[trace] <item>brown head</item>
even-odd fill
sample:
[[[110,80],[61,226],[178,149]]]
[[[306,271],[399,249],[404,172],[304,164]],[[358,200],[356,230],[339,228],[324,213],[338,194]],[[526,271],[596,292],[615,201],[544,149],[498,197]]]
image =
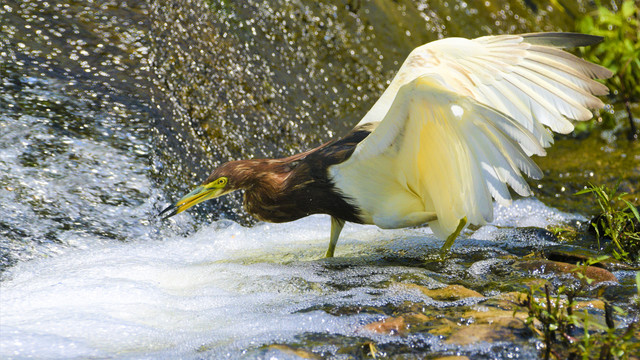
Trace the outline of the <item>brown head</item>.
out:
[[[254,161],[246,160],[228,162],[223,164],[215,170],[212,173],[201,185],[172,205],[162,211],[159,215],[160,216],[168,212],[170,213],[163,218],[165,219],[181,212],[195,205],[204,201],[222,196],[237,190],[249,188],[255,180],[254,171],[255,166]]]

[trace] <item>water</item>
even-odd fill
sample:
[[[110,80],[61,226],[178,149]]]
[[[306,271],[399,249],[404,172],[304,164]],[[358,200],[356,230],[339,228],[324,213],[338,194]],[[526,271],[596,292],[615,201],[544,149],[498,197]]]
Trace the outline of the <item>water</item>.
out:
[[[363,357],[363,343],[372,342],[388,354],[451,354],[460,352],[482,358],[535,357],[535,344],[527,339],[465,347],[443,343],[442,338],[423,331],[399,337],[365,331],[365,324],[402,313],[413,306],[443,310],[474,305],[474,301],[438,302],[405,285],[416,284],[431,288],[457,283],[489,295],[522,289],[529,275],[510,269],[512,259],[555,246],[555,240],[524,228],[586,220],[579,203],[565,214],[535,200],[518,200],[509,208],[495,207],[496,222],[459,238],[448,261],[433,259],[441,245],[426,228],[387,231],[348,223],[339,242],[335,259],[321,259],[327,246],[329,219],[320,215],[281,225],[254,224],[239,207],[239,195],[201,205],[162,224],[154,217],[160,209],[206,177],[212,167],[228,159],[286,155],[310,148],[348,130],[370,107],[407,53],[416,45],[445,36],[569,29],[571,15],[586,11],[583,1],[562,5],[562,9],[531,1],[513,4],[479,1],[350,2],[345,7],[329,2],[201,2],[23,1],[5,0],[0,9],[0,358],[268,358],[294,358],[302,355],[282,345],[312,350],[329,358]],[[619,304],[626,305],[633,292],[630,271],[616,272],[625,287]],[[547,175],[544,190],[561,186],[562,164]],[[639,174],[622,174],[631,188]]]
[[[1,24],[0,41],[0,199],[2,206],[0,221],[0,271],[20,260],[63,252],[72,247],[84,247],[96,242],[127,241],[138,238],[146,238],[156,230],[146,227],[147,220],[160,193],[150,179],[150,126],[153,112],[148,101],[146,50],[142,43],[143,11],[133,6],[112,7],[107,3],[73,3],[21,2],[7,1],[0,9]]]
[[[159,358],[236,358],[241,355],[260,356],[265,344],[292,342],[306,334],[370,338],[383,343],[392,341],[409,342],[413,340],[377,335],[366,330],[362,326],[386,316],[366,311],[338,316],[325,309],[338,309],[398,306],[407,301],[429,305],[437,303],[425,295],[402,286],[408,278],[433,287],[444,285],[443,279],[463,270],[451,262],[451,274],[426,272],[415,259],[427,258],[442,245],[427,228],[386,231],[375,227],[349,224],[345,229],[334,259],[321,259],[327,245],[329,218],[318,215],[287,224],[270,225],[264,224],[248,228],[225,219],[203,227],[192,235],[168,237],[163,240],[139,239],[132,243],[103,243],[51,257],[20,263],[10,270],[1,284],[2,332],[0,355],[4,358],[84,358],[88,357]],[[491,272],[486,263],[493,255],[485,250],[500,240],[497,226],[540,225],[575,219],[574,215],[561,213],[533,200],[519,200],[510,208],[496,207],[497,222],[479,230],[478,235],[458,240],[453,251],[468,262],[472,252],[475,265],[469,268],[478,278]],[[554,243],[535,243],[525,237],[515,236],[506,248],[550,246]],[[437,347],[448,348],[435,338],[430,340]]]

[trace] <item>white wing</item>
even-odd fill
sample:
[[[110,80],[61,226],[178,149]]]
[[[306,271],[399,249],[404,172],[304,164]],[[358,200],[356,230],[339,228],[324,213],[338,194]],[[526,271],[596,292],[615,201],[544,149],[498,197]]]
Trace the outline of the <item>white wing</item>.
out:
[[[405,61],[388,88],[359,124],[379,122],[384,118],[400,88],[421,76],[427,76],[436,80],[445,88],[509,115],[532,132],[544,147],[548,147],[553,141],[551,134],[543,125],[558,133],[570,133],[574,126],[566,119],[587,120],[593,117],[589,109],[603,107],[602,101],[593,95],[608,95],[607,87],[592,78],[608,78],[612,74],[606,68],[587,62],[564,51],[559,47],[588,45],[594,43],[597,37],[570,33],[541,33],[536,34],[488,36],[471,40],[462,38],[449,38],[432,42],[414,49]]]
[[[608,89],[591,78],[611,76],[608,70],[584,61],[557,48],[563,40],[573,45],[586,39],[576,35],[552,34],[533,34],[520,36],[492,36],[471,40],[455,38],[437,41],[415,49],[403,65],[385,93],[358,125],[379,123],[373,132],[361,142],[348,160],[329,169],[336,186],[360,208],[366,221],[384,228],[403,227],[428,222],[436,235],[444,239],[455,230],[460,220],[466,216],[470,224],[482,224],[493,219],[492,197],[501,203],[511,201],[507,185],[523,196],[531,195],[523,174],[537,179],[543,175],[528,155],[545,153],[543,148],[553,141],[545,125],[557,132],[570,132],[574,127],[567,119],[586,120],[592,117],[589,109],[604,106],[594,95],[606,94]]]

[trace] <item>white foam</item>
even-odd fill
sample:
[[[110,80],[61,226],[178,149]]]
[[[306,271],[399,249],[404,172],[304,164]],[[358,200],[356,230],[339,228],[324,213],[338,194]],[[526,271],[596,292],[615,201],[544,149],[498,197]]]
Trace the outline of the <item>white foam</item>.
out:
[[[379,315],[334,316],[319,309],[324,306],[363,305],[377,306],[407,300],[431,301],[418,292],[403,291],[401,286],[376,286],[404,273],[424,277],[422,269],[402,266],[376,266],[375,260],[386,254],[405,253],[423,257],[443,245],[427,229],[381,230],[372,226],[347,224],[337,248],[336,259],[322,259],[328,241],[329,219],[325,216],[313,216],[288,224],[264,224],[246,228],[229,221],[221,221],[204,227],[191,236],[157,240],[145,240],[114,244],[97,243],[89,247],[57,256],[20,263],[11,269],[0,286],[0,358],[61,358],[112,357],[189,358],[202,356],[201,350],[213,357],[238,356],[243,350],[263,344],[291,340],[297,335],[310,332],[357,335],[364,323],[377,319]],[[518,212],[525,206],[542,219],[557,213],[538,202],[523,202],[514,202]],[[504,215],[499,208],[497,221],[502,227],[520,220],[513,214]]]
[[[494,212],[495,220],[491,223],[496,226],[513,227],[538,227],[543,228],[551,224],[561,224],[573,220],[585,221],[586,219],[582,215],[565,213],[557,209],[548,207],[538,200],[534,198],[526,198],[515,201],[510,206],[502,206],[496,203],[494,206]]]

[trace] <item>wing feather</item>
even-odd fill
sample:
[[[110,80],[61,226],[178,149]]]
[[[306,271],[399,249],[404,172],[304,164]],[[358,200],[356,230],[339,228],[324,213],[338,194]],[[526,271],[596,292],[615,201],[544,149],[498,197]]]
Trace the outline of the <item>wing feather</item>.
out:
[[[463,97],[444,88],[426,76],[417,79],[401,88],[384,119],[368,137],[361,142],[348,160],[328,168],[334,183],[347,197],[356,200],[365,217],[373,223],[385,228],[407,226],[406,219],[417,213],[436,214],[436,220],[430,221],[430,226],[438,236],[444,237],[455,230],[460,219],[466,216],[471,224],[483,224],[493,218],[492,199],[496,198],[503,203],[511,200],[506,184],[522,195],[530,195],[530,190],[523,176],[540,177],[542,172],[526,153],[544,154],[544,150],[534,135],[514,119],[505,114],[481,104],[469,97]]]
[[[531,53],[531,57],[543,62],[549,62],[554,61],[566,65],[575,69],[578,73],[587,75],[592,79],[603,79],[611,77],[612,75],[611,71],[601,66],[591,63],[576,56],[556,48],[540,46],[532,46],[530,49]]]
[[[594,95],[607,95],[609,91],[607,87],[603,84],[592,80],[589,74],[585,72],[580,72],[574,68],[562,62],[557,62],[550,58],[546,58],[533,55],[524,60],[521,66],[528,68],[532,67],[543,68],[554,73],[555,77],[561,77],[565,79],[565,83],[573,83],[585,90]],[[603,79],[607,77],[599,77]]]
[[[551,133],[544,129],[545,125],[555,132],[567,133],[573,130],[573,126],[569,120],[585,120],[592,117],[590,109],[601,108],[604,104],[593,95],[607,95],[608,89],[593,79],[611,77],[611,72],[605,68],[588,62],[564,51],[560,48],[597,43],[601,38],[587,35],[567,33],[487,36],[475,39],[450,38],[433,42],[417,48],[411,53],[381,99],[363,119],[360,123],[381,121],[401,86],[421,76],[428,76],[438,81],[446,88],[459,94],[468,96],[485,105],[505,113],[518,121],[533,133],[545,148],[553,143]]]
[[[343,163],[331,166],[328,171],[337,188],[361,210],[364,221],[376,224],[383,228],[416,225],[427,221],[437,236],[444,239],[455,230],[461,218],[466,217],[471,224],[482,224],[493,219],[492,198],[503,204],[511,200],[508,186],[524,197],[532,194],[524,176],[542,178],[542,172],[529,156],[533,154],[545,155],[544,148],[553,143],[552,132],[568,133],[574,128],[571,120],[586,120],[592,117],[591,109],[602,108],[603,102],[595,95],[606,95],[609,89],[594,79],[610,78],[611,71],[563,51],[564,47],[589,45],[599,41],[598,37],[579,34],[548,33],[535,34],[488,36],[475,39],[452,38],[436,41],[414,49],[380,98],[358,125],[377,124],[375,130],[357,146],[351,157]]]

